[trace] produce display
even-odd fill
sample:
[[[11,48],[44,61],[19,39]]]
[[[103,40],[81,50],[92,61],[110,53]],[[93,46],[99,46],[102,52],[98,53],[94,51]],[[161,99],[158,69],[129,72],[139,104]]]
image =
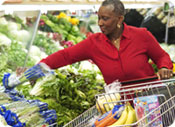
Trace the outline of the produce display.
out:
[[[31,86],[29,82],[23,84],[17,87],[16,89],[25,96],[26,99],[31,100],[36,99],[41,101],[47,103],[50,110],[54,109],[56,111],[57,117],[56,123],[61,126],[67,123],[89,108],[95,104],[94,96],[98,93],[102,92],[103,90],[104,81],[98,68],[93,64],[89,61],[84,61],[66,67],[55,70],[55,75],[47,78],[42,78],[37,81],[34,86]],[[22,36],[25,38],[19,40],[14,38],[10,36],[9,32],[3,33],[5,40],[0,42],[2,46],[0,52],[2,54],[0,57],[2,60],[0,68],[1,81],[0,84],[2,84],[2,78],[5,72],[11,73],[15,72],[17,67],[21,67],[24,66],[24,62],[26,57],[27,52],[26,48],[27,44],[27,40],[26,36]],[[30,47],[30,51],[29,56],[26,67],[30,67],[34,65],[41,60],[41,59],[54,52],[72,45],[75,44],[67,39],[69,37],[65,36],[66,40],[60,40],[60,33],[49,31],[50,32],[42,31],[40,27],[32,46]],[[1,16],[2,20],[6,23],[7,28],[7,22],[12,20],[15,24],[19,25],[21,29],[15,29],[16,31],[23,29],[28,30],[29,37],[30,35],[31,37],[29,28],[35,23],[35,18],[27,18],[23,21],[16,17],[10,15],[6,16]],[[78,36],[80,32],[77,24],[78,22],[73,17],[72,24],[68,24],[74,29],[74,33]],[[25,43],[20,41],[25,40]],[[30,36],[28,40],[30,42]],[[60,44],[60,41],[64,42]],[[87,35],[82,35],[85,37]],[[55,16],[59,20],[60,17],[58,18]],[[0,30],[4,32],[6,31]],[[76,43],[79,41],[75,41]],[[77,32],[76,34],[75,29]]]
[[[107,95],[96,100],[94,99],[95,95],[104,92],[104,81],[100,71],[90,60],[80,62],[60,68],[55,70],[55,75],[48,76],[47,78],[39,78],[33,86],[28,82],[24,83],[16,88],[18,94],[20,93],[24,96],[9,96],[9,93],[4,93],[0,91],[0,114],[0,125],[3,120],[5,125],[10,125],[15,127],[32,126],[36,126],[47,125],[55,123],[59,126],[62,126],[69,122],[91,107],[95,105],[98,111],[102,114],[94,123],[93,127],[100,127],[131,124],[136,122],[136,113],[133,106],[129,103],[119,104],[115,105],[111,102],[119,101],[121,98],[120,94],[116,93],[113,97]],[[29,67],[33,66],[43,58],[61,49],[73,46],[81,41],[91,34],[92,30],[90,26],[97,23],[97,16],[92,16],[88,21],[82,20],[74,16],[70,16],[64,12],[60,12],[56,15],[50,13],[41,15],[40,21],[35,39],[30,49],[30,52],[25,67]],[[32,30],[30,29],[34,24],[36,20],[36,17],[31,18],[27,17],[23,20],[16,16],[8,15],[4,15],[0,17],[0,85],[2,85],[2,78],[5,72],[11,73],[15,72],[17,67],[23,67],[26,58],[28,45],[31,39]],[[167,14],[163,12],[163,8],[158,8],[154,9],[130,9],[126,15],[125,21],[129,24],[141,27],[145,27],[153,33],[160,42],[164,42],[164,39],[165,25],[167,21]],[[168,44],[160,43],[162,48],[169,53],[173,62],[175,62],[175,58],[174,54],[175,48],[173,44]],[[162,31],[160,32],[161,36],[157,35],[153,28],[148,24],[153,21],[155,22],[159,21],[159,25]],[[21,124],[18,126],[14,122],[13,116],[9,122],[5,114],[15,114],[15,121],[17,121]],[[138,18],[134,22],[129,19],[130,15],[134,19],[132,15],[137,13]],[[174,43],[174,38],[171,34],[174,32],[169,32],[169,43]],[[40,104],[47,106],[40,109]],[[153,65],[156,71],[158,69],[153,62]],[[41,109],[45,109],[48,111],[41,111]],[[84,30],[85,26],[88,30]],[[174,26],[171,30],[174,31]],[[150,15],[151,12],[154,15]]]
[[[90,70],[76,69],[76,68],[72,66],[68,66],[68,67],[56,70],[54,75],[47,78],[39,79],[33,87],[30,86],[32,85],[26,84],[17,87],[18,91],[19,91],[24,94],[24,96],[28,99],[38,99],[48,104],[49,109],[53,109],[56,110],[57,116],[57,124],[60,125],[64,125],[95,104],[95,100],[94,98],[95,94],[100,93],[103,91],[103,87],[104,83],[102,79],[102,78],[98,80],[99,75],[98,72]]]
[[[55,110],[49,110],[48,108],[48,104],[42,102],[38,100],[27,100],[16,91],[14,90],[10,91],[4,90],[3,91],[1,86],[0,97],[1,95],[0,102],[0,117],[1,115],[0,121],[3,121],[3,123],[1,123],[1,126],[5,127],[9,126],[14,127],[34,127],[32,126],[39,127],[48,126],[53,124],[55,123],[57,118]]]
[[[41,20],[43,23],[44,24],[40,26],[41,31],[42,30],[45,31],[45,27],[48,28],[48,26],[50,30],[57,33],[61,34],[62,40],[69,41],[70,41],[74,44],[75,44],[81,41],[87,37],[84,34],[80,33],[79,26],[78,28],[79,20],[75,18],[70,18],[72,17],[68,16],[63,12],[62,11],[59,15],[55,16],[50,14],[44,15],[41,16]]]
[[[24,66],[24,62],[26,57],[27,51],[25,47],[30,39],[30,33],[27,29],[27,25],[24,24],[22,20],[21,21],[18,17],[7,15],[3,15],[5,16],[0,17],[0,57],[1,62],[0,63],[0,81],[3,81],[2,80],[3,75],[5,72],[9,72],[15,71],[18,66]],[[27,61],[25,66],[28,67],[34,65],[35,62],[34,61],[30,56]],[[0,82],[1,83],[3,82]]]

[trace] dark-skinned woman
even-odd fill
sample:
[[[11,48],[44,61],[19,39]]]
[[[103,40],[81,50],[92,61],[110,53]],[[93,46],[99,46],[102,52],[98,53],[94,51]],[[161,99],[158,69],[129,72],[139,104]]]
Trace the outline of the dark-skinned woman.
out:
[[[116,80],[122,81],[143,78],[156,75],[152,66],[148,62],[150,57],[159,69],[158,73],[159,79],[164,79],[172,77],[173,72],[172,71],[173,65],[169,56],[160,46],[156,39],[155,39],[151,33],[144,28],[138,28],[126,25],[127,24],[123,23],[125,11],[124,6],[121,1],[117,0],[105,0],[99,9],[98,14],[98,24],[100,28],[102,33],[97,33],[92,35],[86,39],[74,46],[57,52],[40,61],[46,63],[50,68],[54,69],[70,64],[80,61],[90,59],[98,66],[102,73],[105,81],[107,84],[111,83]]]
[[[104,0],[98,11],[98,24],[101,30],[101,33],[96,33],[90,36],[86,39],[79,43],[73,46],[59,51],[52,54],[46,58],[41,60],[40,62],[44,63],[52,69],[55,69],[67,65],[80,61],[91,59],[99,68],[105,80],[106,84],[109,84],[116,80],[123,81],[149,77],[150,76],[154,76],[155,74],[153,67],[148,63],[150,58],[157,66],[159,70],[158,73],[158,78],[163,79],[171,78],[173,75],[172,69],[173,65],[169,56],[160,46],[156,39],[153,36],[146,28],[140,28],[129,26],[123,22],[124,18],[125,10],[124,6],[122,2],[118,0]]]

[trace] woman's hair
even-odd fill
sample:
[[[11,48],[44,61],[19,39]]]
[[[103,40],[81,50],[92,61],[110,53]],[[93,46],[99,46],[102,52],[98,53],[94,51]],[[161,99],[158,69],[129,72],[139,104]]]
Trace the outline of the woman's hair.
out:
[[[124,17],[125,13],[125,9],[123,3],[119,0],[106,0],[102,2],[102,6],[110,5],[114,6],[114,11],[116,14],[117,15],[123,15]]]

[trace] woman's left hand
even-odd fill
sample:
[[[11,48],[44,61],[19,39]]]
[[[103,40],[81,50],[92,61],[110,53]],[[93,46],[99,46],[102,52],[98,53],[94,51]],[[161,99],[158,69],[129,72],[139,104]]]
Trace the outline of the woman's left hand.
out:
[[[160,79],[168,79],[173,77],[173,70],[172,69],[162,68],[160,70],[159,68],[157,75],[159,80]]]

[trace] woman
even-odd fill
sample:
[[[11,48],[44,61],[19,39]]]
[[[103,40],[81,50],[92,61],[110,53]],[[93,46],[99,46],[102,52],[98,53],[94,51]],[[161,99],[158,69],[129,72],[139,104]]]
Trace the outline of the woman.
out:
[[[97,33],[92,35],[86,39],[76,45],[59,51],[52,54],[46,58],[40,61],[48,65],[52,69],[54,69],[70,64],[80,61],[90,59],[98,66],[102,73],[106,83],[109,84],[116,80],[123,81],[142,78],[155,75],[154,69],[152,67],[148,62],[150,57],[159,69],[158,76],[160,79],[164,79],[169,78],[173,76],[173,72],[172,71],[173,65],[168,54],[161,48],[159,44],[156,40],[151,33],[144,28],[138,28],[126,25],[123,21],[124,19],[124,7],[121,1],[117,0],[105,0],[99,9],[98,14],[98,24],[100,28],[102,33]]]
[[[155,73],[152,67],[148,62],[150,57],[159,68],[158,75],[160,79],[163,79],[172,77],[172,68],[173,66],[169,56],[164,50],[162,50],[159,44],[150,32],[143,28],[138,28],[126,25],[123,21],[124,19],[124,7],[121,1],[117,0],[105,0],[99,9],[98,14],[98,24],[102,32],[103,33],[98,33],[94,34],[88,38],[78,44],[74,46],[57,52],[40,61],[45,63],[53,69],[73,63],[79,61],[88,59],[92,59],[94,63],[98,66],[102,73],[104,77],[105,82],[108,84],[112,82],[117,79],[120,81],[142,78],[155,75]]]

